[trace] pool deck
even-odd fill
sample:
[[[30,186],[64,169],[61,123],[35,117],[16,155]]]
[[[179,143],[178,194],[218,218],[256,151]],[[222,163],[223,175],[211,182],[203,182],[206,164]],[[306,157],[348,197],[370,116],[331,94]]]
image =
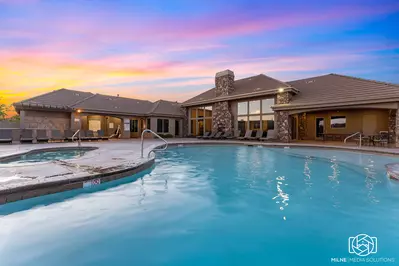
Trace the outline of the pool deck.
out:
[[[152,149],[164,143],[158,139],[145,139],[144,144],[144,158],[141,158],[141,142],[138,138],[128,140],[119,140],[83,142],[82,147],[97,147],[98,149],[91,151],[76,159],[26,164],[0,164],[0,204],[26,198],[59,192],[84,186],[85,181],[101,178],[107,178],[104,182],[130,175],[149,168],[154,164],[154,158],[146,156]],[[370,147],[366,146],[360,148],[354,145],[340,143],[314,142],[302,142],[284,143],[229,140],[200,140],[191,138],[183,139],[166,139],[170,145],[201,145],[224,144],[259,145],[281,147],[297,147],[330,148],[365,152],[389,154],[395,156],[399,156],[399,148]],[[22,144],[0,145],[0,157],[24,153],[32,150],[62,147],[77,147],[77,143],[47,143],[45,144]],[[47,185],[64,186],[64,190],[59,188],[42,191]],[[21,192],[22,190],[25,194],[7,198],[5,196]],[[43,189],[32,194],[26,195],[26,193],[39,189]],[[113,173],[116,178],[109,178]]]

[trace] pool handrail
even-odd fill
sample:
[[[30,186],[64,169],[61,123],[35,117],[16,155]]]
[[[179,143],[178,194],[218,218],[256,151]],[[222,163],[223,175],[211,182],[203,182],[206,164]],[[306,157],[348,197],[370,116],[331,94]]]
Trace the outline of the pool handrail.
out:
[[[141,158],[145,157],[144,156],[143,153],[144,145],[143,147],[144,141],[144,134],[145,132],[149,132],[160,139],[165,142],[165,147],[161,148],[155,148],[151,150],[150,151],[148,154],[148,158],[150,156],[151,152],[157,151],[159,151],[166,150],[168,146],[168,142],[163,138],[156,133],[149,129],[144,129],[141,135]]]
[[[344,139],[344,143],[346,143],[347,140],[359,134],[359,147],[361,147],[362,143],[362,134],[361,132],[357,132],[349,136]]]
[[[74,139],[76,135],[80,132],[80,129],[78,129],[73,135],[71,139],[72,141],[73,143],[74,141]],[[81,142],[80,133],[78,136],[78,147],[82,146],[81,145]]]

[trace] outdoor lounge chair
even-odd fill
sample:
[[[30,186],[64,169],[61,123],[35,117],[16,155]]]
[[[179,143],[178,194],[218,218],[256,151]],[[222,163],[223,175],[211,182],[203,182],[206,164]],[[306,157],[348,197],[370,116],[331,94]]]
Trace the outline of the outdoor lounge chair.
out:
[[[231,131],[227,131],[223,133],[218,139],[226,139],[232,136],[232,132]]]
[[[114,134],[113,134],[109,137],[110,139],[113,138],[119,138],[121,135],[120,130],[121,132],[121,128],[119,124],[118,126]]]
[[[33,142],[33,130],[29,129],[22,129],[20,140],[21,144],[23,142]]]
[[[236,139],[241,140],[245,140],[250,138],[252,134],[252,130],[247,130],[244,136],[243,137],[239,137]]]
[[[277,135],[275,130],[268,130],[267,132],[267,136],[265,137],[260,138],[261,141],[266,141],[273,140],[277,139]]]
[[[12,129],[0,129],[0,143],[12,143]]]
[[[223,133],[223,132],[220,131],[218,132],[212,137],[209,139],[219,139]]]
[[[247,139],[251,140],[258,140],[262,137],[263,133],[263,130],[257,130],[255,135],[253,138],[252,136]]]
[[[65,140],[70,141],[72,141],[72,137],[74,133],[72,130],[66,130],[64,131],[65,135],[64,133],[65,137]]]
[[[202,137],[204,138],[202,139],[209,139],[214,137],[217,133],[218,132],[212,132],[210,135]]]
[[[47,142],[49,141],[49,137],[47,135],[47,130],[43,129],[39,129],[37,130],[37,134],[36,138],[37,142]]]
[[[241,131],[239,130],[235,130],[234,133],[235,134],[224,138],[229,139],[235,139],[239,137],[241,133]]]
[[[210,132],[205,132],[203,136],[197,136],[198,140],[199,139],[207,137],[212,133]]]
[[[65,139],[60,130],[53,130],[52,129],[51,136],[50,140],[53,141],[64,141],[64,139]]]
[[[107,135],[106,137],[103,130],[98,130],[97,133],[99,139],[104,140],[108,140],[109,138]]]

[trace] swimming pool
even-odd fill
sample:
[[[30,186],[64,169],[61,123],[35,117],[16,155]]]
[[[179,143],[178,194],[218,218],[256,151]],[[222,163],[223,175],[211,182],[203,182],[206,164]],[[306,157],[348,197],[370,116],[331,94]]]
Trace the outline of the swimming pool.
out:
[[[0,265],[28,265],[32,266],[63,265],[238,265],[333,265],[333,258],[362,258],[348,252],[348,239],[362,233],[378,238],[378,251],[366,258],[395,258],[395,263],[373,265],[394,265],[398,262],[399,232],[399,184],[386,178],[384,164],[399,161],[394,157],[321,149],[292,149],[227,146],[195,146],[176,148],[157,154],[156,168],[138,175],[85,190],[78,190],[21,201],[0,206]]]
[[[17,164],[21,164],[42,162],[58,160],[62,160],[73,159],[83,156],[87,152],[96,149],[95,147],[82,147],[78,148],[64,147],[62,148],[57,148],[37,149],[21,154],[14,155],[0,158],[0,164],[10,164],[8,163]]]

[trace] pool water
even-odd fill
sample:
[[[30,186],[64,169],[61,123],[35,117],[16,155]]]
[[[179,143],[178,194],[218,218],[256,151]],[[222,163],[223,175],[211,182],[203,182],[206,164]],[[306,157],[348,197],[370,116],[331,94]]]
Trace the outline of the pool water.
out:
[[[33,151],[26,154],[21,155],[13,157],[9,159],[3,160],[0,161],[0,164],[6,164],[11,163],[15,164],[32,163],[49,161],[60,160],[64,160],[77,158],[82,156],[88,151],[84,149],[66,149],[68,150],[48,151]]]
[[[194,146],[171,149],[163,153],[158,153],[155,168],[141,174],[86,190],[76,190],[13,203],[0,206],[0,265],[58,266],[153,265],[281,265],[334,265],[346,263],[333,263],[334,259],[359,259],[363,257],[348,252],[348,239],[362,233],[378,239],[377,253],[362,258],[374,259],[373,265],[397,265],[399,261],[399,184],[386,179],[384,164],[399,161],[394,157],[328,150],[263,148],[240,146]],[[382,258],[390,259],[386,263],[376,260]],[[360,262],[355,265],[370,265]]]

